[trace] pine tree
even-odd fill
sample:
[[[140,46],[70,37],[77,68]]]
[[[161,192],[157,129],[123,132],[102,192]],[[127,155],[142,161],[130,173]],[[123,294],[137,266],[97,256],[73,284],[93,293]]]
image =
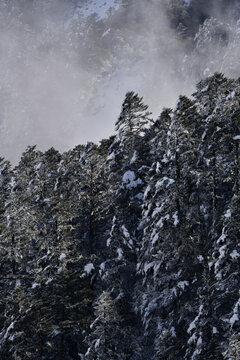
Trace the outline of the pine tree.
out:
[[[120,142],[120,146],[124,146],[130,156],[131,156],[135,146],[136,138],[142,135],[146,129],[151,123],[151,119],[148,117],[152,114],[147,110],[148,106],[144,104],[141,97],[137,94],[132,91],[127,93],[125,97],[124,101],[122,105],[122,110],[119,117],[115,128],[118,133],[118,135]]]
[[[98,299],[95,306],[95,315],[96,319],[91,326],[91,334],[85,339],[89,345],[88,351],[85,356],[87,360],[103,360],[107,358],[112,360],[119,359],[119,360],[124,358],[124,355],[121,353],[122,349],[122,345],[121,343],[124,337],[123,332],[121,328],[121,318],[118,313],[116,305],[116,301],[113,300],[108,292],[103,292]]]

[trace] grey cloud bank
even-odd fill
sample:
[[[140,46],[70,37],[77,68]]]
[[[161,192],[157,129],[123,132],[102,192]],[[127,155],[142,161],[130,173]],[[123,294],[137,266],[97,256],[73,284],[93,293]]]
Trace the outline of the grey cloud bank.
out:
[[[127,6],[122,6],[120,1],[101,2],[85,1],[76,2],[60,0],[48,1],[29,1],[19,0],[0,3],[0,143],[0,155],[16,162],[27,145],[37,145],[41,151],[53,146],[62,151],[75,145],[89,141],[98,141],[112,134],[125,93],[130,90],[137,91],[150,106],[154,117],[158,116],[163,107],[174,105],[180,93],[191,94],[194,88],[194,83],[203,75],[219,70],[237,76],[239,65],[235,65],[232,55],[227,55],[222,62],[218,55],[223,48],[230,54],[234,53],[234,59],[239,56],[235,46],[239,42],[237,25],[227,28],[223,25],[231,40],[228,45],[222,44],[218,34],[211,38],[212,32],[207,35],[208,28],[202,35],[203,44],[186,57],[186,41],[182,40],[170,26],[169,20],[159,1],[130,2]],[[211,46],[211,52],[204,52],[207,46]],[[195,42],[202,43],[199,37]],[[226,57],[231,58],[231,65]],[[94,14],[95,9],[98,15]]]

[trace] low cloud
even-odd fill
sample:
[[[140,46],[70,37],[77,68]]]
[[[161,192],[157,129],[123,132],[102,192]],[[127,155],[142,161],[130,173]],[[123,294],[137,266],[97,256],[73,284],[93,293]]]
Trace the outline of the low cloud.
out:
[[[112,9],[106,10],[106,3],[99,7],[99,17],[94,12],[94,2],[90,1],[88,7],[84,1],[77,2],[63,0],[37,1],[11,0],[5,5],[1,1],[0,10],[0,129],[0,154],[16,163],[26,146],[36,144],[41,151],[53,146],[62,151],[66,150],[75,145],[89,141],[98,141],[112,134],[125,93],[130,90],[137,91],[149,106],[156,118],[163,107],[174,106],[179,94],[191,94],[198,79],[215,71],[223,71],[228,75],[236,77],[240,69],[236,59],[239,58],[239,37],[238,23],[228,25],[219,9],[213,11],[220,18],[216,33],[214,35],[214,25],[209,23],[209,39],[207,33],[198,36],[195,41],[195,49],[190,53],[185,41],[171,28],[168,17],[160,1],[130,1],[130,5],[122,6],[120,1],[111,1]],[[83,17],[85,8],[89,17]]]

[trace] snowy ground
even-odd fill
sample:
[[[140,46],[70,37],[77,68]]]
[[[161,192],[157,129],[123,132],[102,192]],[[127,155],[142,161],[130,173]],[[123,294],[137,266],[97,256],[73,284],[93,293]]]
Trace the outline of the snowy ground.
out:
[[[113,9],[117,10],[119,7],[119,5],[116,0],[90,0],[84,3],[81,1],[78,2],[78,7],[80,11],[84,16],[85,17],[87,17],[95,13],[101,18],[107,17],[109,9],[113,8]]]

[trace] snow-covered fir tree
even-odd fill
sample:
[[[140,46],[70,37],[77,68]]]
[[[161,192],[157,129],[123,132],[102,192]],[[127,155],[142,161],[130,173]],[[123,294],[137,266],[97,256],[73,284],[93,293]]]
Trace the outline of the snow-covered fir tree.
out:
[[[156,121],[152,120],[143,99],[133,92],[127,93],[116,127],[116,134],[98,144],[80,145],[62,154],[52,148],[43,153],[34,146],[26,149],[18,165],[13,170],[8,161],[0,159],[0,232],[1,276],[0,357],[4,360],[106,359],[139,360],[181,359],[192,360],[237,359],[239,355],[240,298],[239,287],[239,193],[240,85],[239,80],[228,79],[220,72],[198,83],[192,98],[180,96],[175,109],[164,109]]]

